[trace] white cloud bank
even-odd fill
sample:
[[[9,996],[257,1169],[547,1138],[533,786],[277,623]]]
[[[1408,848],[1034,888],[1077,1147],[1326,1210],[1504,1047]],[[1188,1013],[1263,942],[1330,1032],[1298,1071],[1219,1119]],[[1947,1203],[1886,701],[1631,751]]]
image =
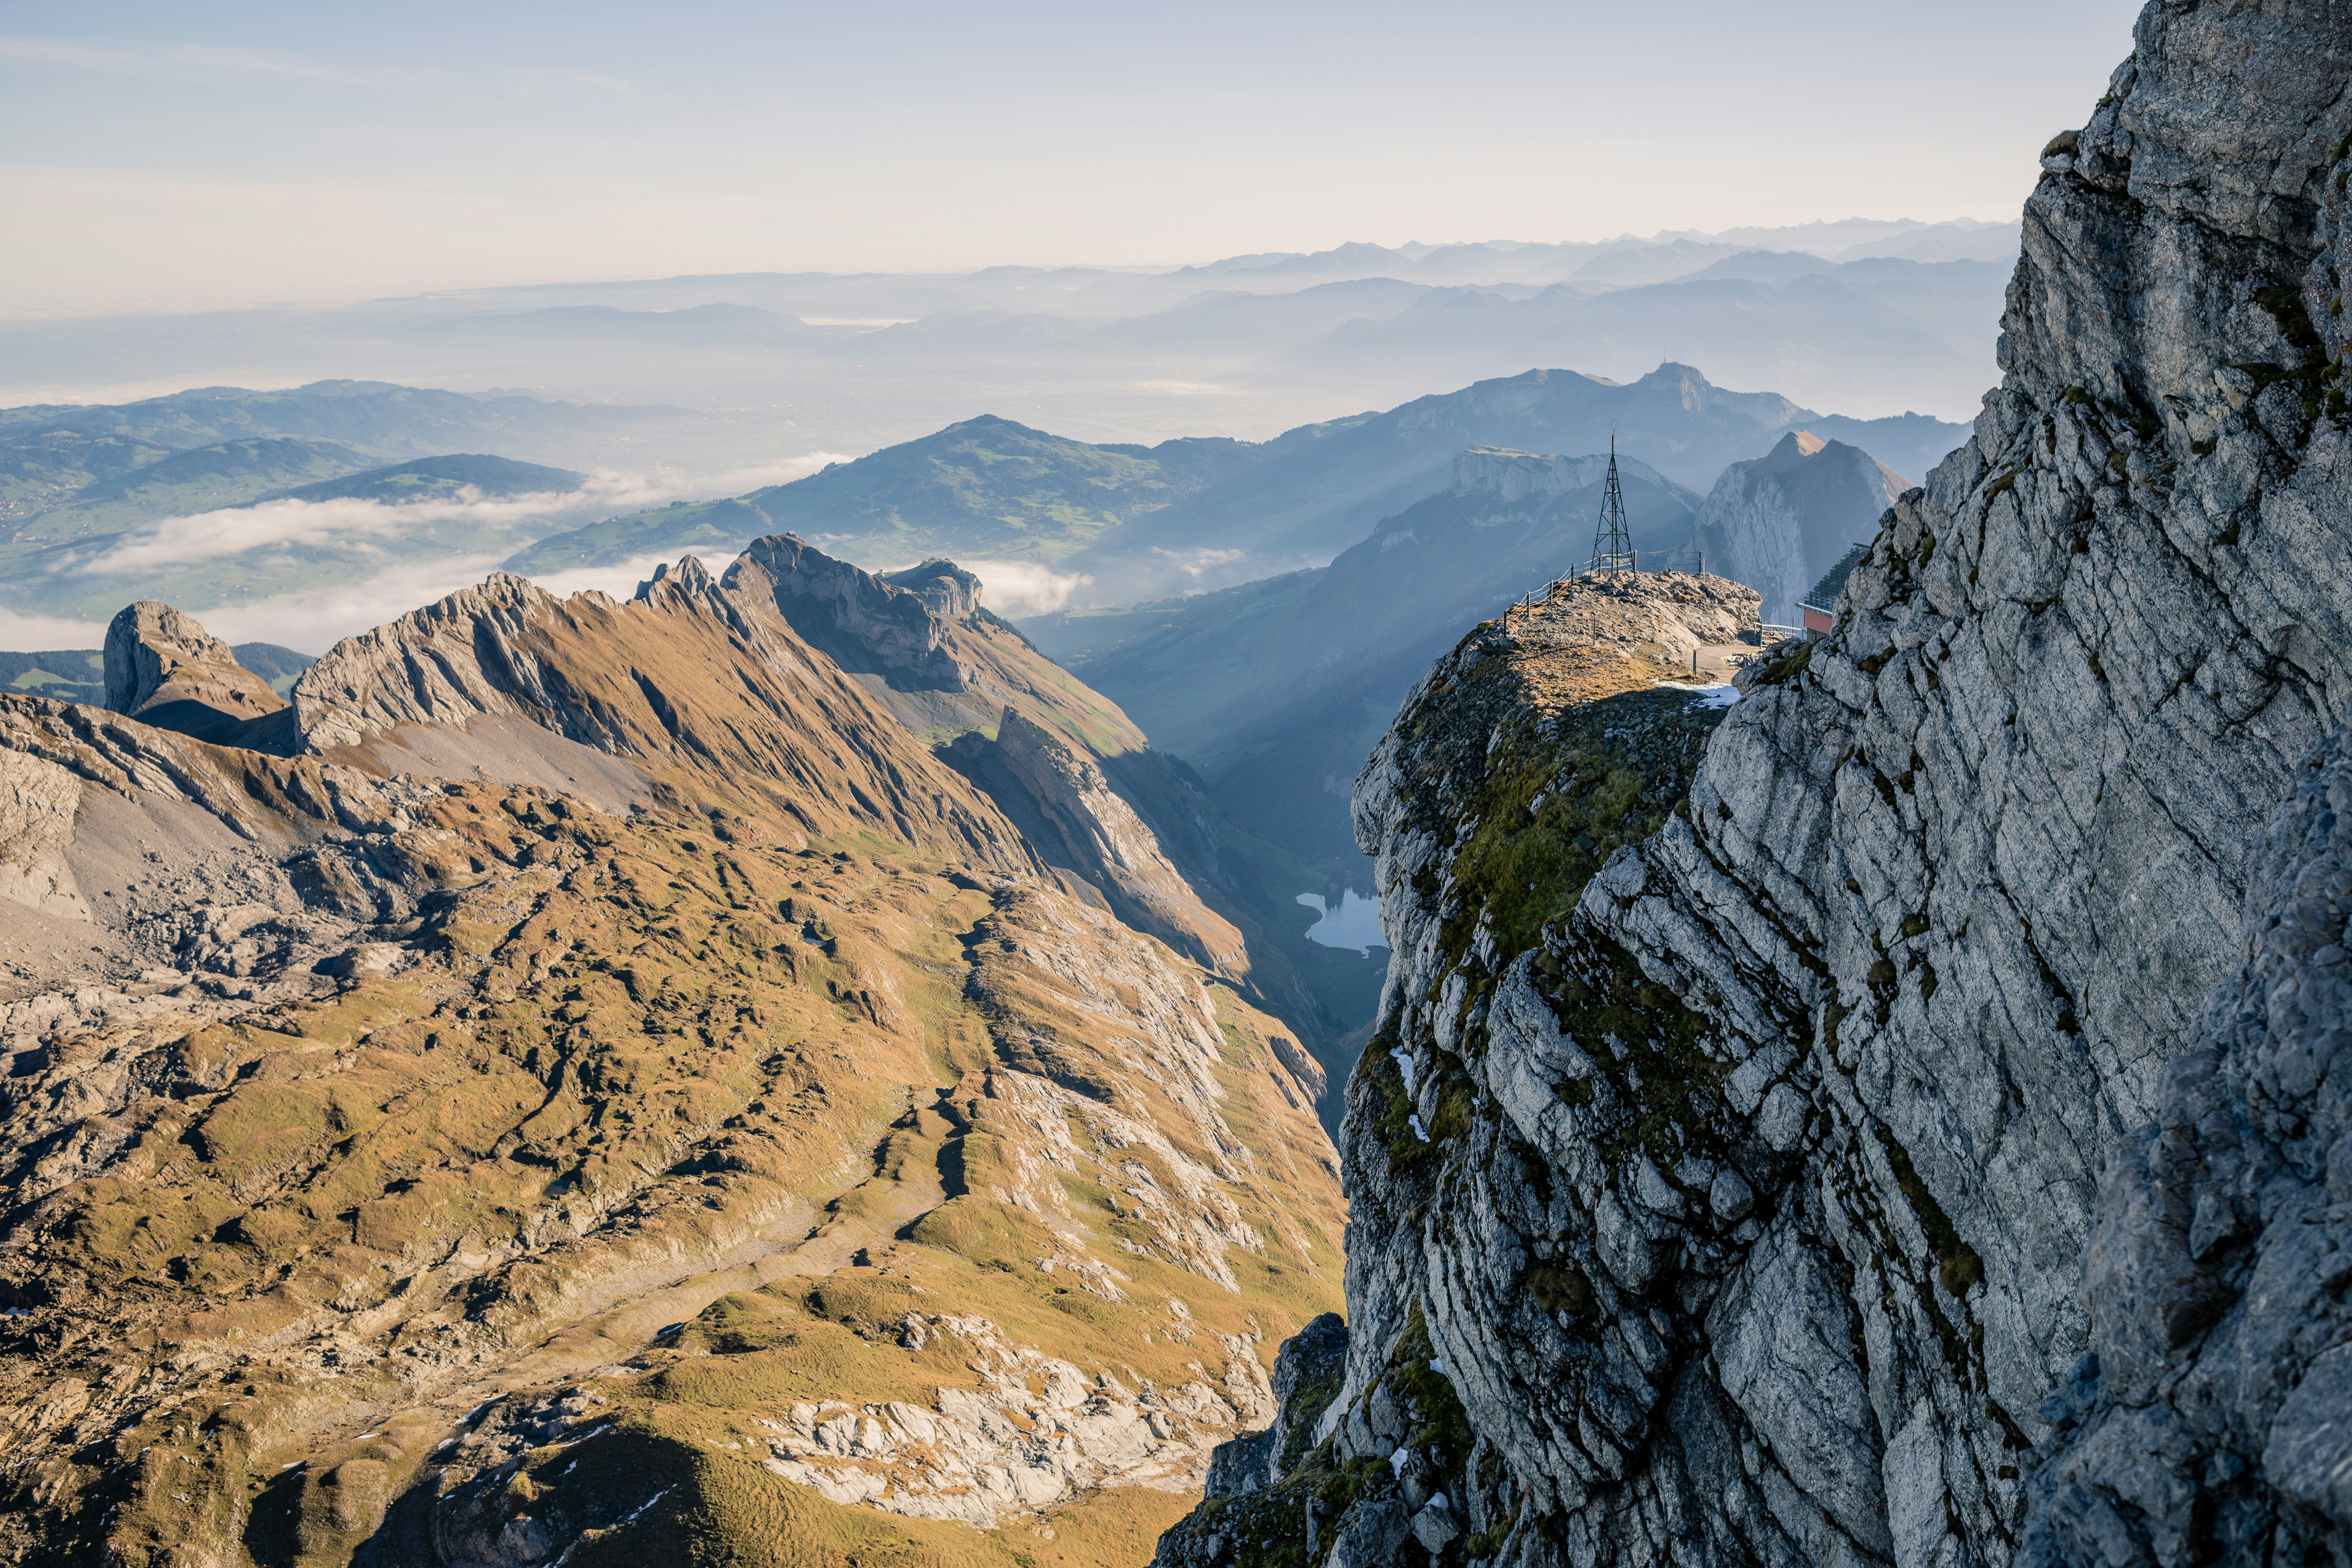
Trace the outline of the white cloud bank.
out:
[[[960,560],[957,563],[979,576],[982,584],[982,601],[993,612],[1010,617],[1051,614],[1064,607],[1075,593],[1094,582],[1092,575],[1081,574],[1057,574],[1037,563],[991,560]]]
[[[317,501],[285,500],[167,519],[128,533],[72,568],[78,575],[108,575],[205,563],[268,548],[293,545],[330,545],[374,550],[424,524],[456,521],[497,528],[575,506],[572,493],[544,493],[498,500],[484,500],[469,489],[452,499],[391,504],[369,500],[342,498]]]
[[[61,649],[84,649],[102,647],[105,625],[73,618],[19,615],[0,609],[0,648],[26,652]]]
[[[468,486],[453,496],[394,503],[351,497],[323,500],[281,500],[165,519],[126,532],[69,568],[77,575],[108,575],[197,564],[269,548],[299,545],[355,547],[372,554],[424,524],[452,522],[503,531],[519,547],[541,537],[680,500],[709,500],[792,481],[847,458],[839,453],[812,452],[771,464],[699,477],[661,468],[651,472],[599,470],[578,489],[488,500]]]
[[[249,601],[232,601],[192,609],[190,613],[212,634],[232,644],[261,640],[316,656],[343,638],[380,626],[466,587],[476,585],[505,557],[500,553],[447,557],[392,568],[359,582]]]

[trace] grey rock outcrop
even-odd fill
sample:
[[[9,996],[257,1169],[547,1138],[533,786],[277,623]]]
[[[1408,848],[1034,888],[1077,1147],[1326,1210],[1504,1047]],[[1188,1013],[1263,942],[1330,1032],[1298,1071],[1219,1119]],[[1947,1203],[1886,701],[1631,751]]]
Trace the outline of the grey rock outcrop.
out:
[[[950,619],[962,619],[975,615],[981,607],[982,582],[978,575],[943,558],[934,558],[901,571],[879,574],[880,581],[918,595],[935,616]]]
[[[87,919],[67,857],[80,801],[80,784],[72,773],[54,763],[13,750],[0,750],[0,897],[46,912]]]
[[[1762,595],[1764,620],[1780,626],[1796,623],[1799,599],[1855,542],[1871,538],[1881,515],[1909,484],[1858,447],[1792,430],[1762,458],[1729,465],[1715,485],[1697,518],[1697,536],[1710,569],[1747,584]]]
[[[112,710],[201,739],[233,743],[244,742],[251,723],[289,706],[262,678],[242,668],[230,647],[182,611],[154,601],[140,601],[118,613],[109,626],[103,650],[106,706]]]
[[[1312,1443],[1313,1429],[1343,1378],[1349,1340],[1345,1321],[1336,1313],[1319,1315],[1280,1347],[1270,1387],[1277,1410],[1274,1423],[1257,1433],[1220,1445],[1213,1453],[1204,1495],[1209,1498],[1242,1495],[1275,1485]]]
[[[2041,1457],[2021,1560],[2028,1563],[2340,1561],[2352,1502],[2352,1311],[2342,1288],[2352,1270],[2352,985],[2345,944],[2352,939],[2352,763],[2340,735],[2311,760],[2252,868],[2244,924],[2247,962],[2210,997],[2189,1049],[2170,1062],[2156,1118],[2116,1148],[2103,1190],[2088,1258],[2086,1293],[2095,1347],[2045,1412],[2059,1429]]]
[[[313,752],[360,744],[370,736],[404,724],[438,723],[461,725],[485,716],[550,717],[568,737],[606,750],[616,745],[611,731],[573,700],[562,679],[535,655],[541,639],[533,623],[564,615],[563,603],[523,578],[498,572],[473,586],[338,644],[298,679],[291,696],[303,747]]]
[[[944,612],[930,604],[961,603],[968,587],[956,578],[937,574],[929,595],[905,588],[812,548],[788,532],[753,541],[729,576],[731,588],[748,565],[763,574],[776,606],[799,635],[850,672],[880,674],[896,688],[963,691],[970,679],[945,644]]]
[[[1514,619],[1477,632],[1418,689],[1357,786],[1359,839],[1376,854],[1393,961],[1378,1037],[1348,1090],[1350,1366],[1335,1448],[1399,1375],[1391,1347],[1425,1331],[1468,1434],[1442,1475],[1484,1561],[1518,1564],[2341,1562],[2352,1517],[2336,1142],[2345,882],[2333,793],[2352,799],[2335,737],[2352,710],[2352,409],[2346,405],[2338,205],[2352,176],[2352,16],[2312,0],[2258,8],[2167,2],[2142,13],[2134,51],[2084,131],[2054,143],[2027,214],[1994,391],[1969,442],[1885,515],[1824,639],[1761,660],[1689,773],[1643,755],[1628,693],[1563,710],[1481,671],[1523,655]],[[1542,818],[1612,733],[1630,787],[1675,799],[1661,828],[1616,847],[1590,877]],[[1548,875],[1581,888],[1570,910],[1537,885]],[[1393,1505],[1368,1491],[1358,1507],[1370,1529]]]

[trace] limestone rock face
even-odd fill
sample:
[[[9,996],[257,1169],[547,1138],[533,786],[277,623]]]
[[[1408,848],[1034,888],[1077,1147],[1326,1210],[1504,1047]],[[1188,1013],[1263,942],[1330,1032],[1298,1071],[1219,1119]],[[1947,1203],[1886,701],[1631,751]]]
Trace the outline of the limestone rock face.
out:
[[[1570,493],[1599,484],[1605,479],[1609,459],[1603,455],[1568,456],[1540,455],[1492,447],[1473,447],[1455,456],[1453,487],[1458,491],[1486,493],[1506,501]],[[1622,477],[1643,479],[1662,486],[1668,481],[1646,465],[1622,456],[1618,460]]]
[[[563,711],[565,695],[532,656],[531,622],[553,612],[559,601],[523,578],[494,573],[482,583],[334,647],[297,680],[292,695],[298,729],[306,748],[316,751],[359,744],[370,735],[405,723],[465,724],[478,716]],[[563,729],[591,744],[613,739],[591,716],[565,713]]]
[[[966,601],[977,608],[976,584],[941,574],[931,579],[929,595],[910,591],[811,548],[789,532],[752,542],[730,575],[730,587],[737,586],[748,568],[762,576],[776,606],[800,635],[849,671],[878,673],[900,689],[962,691],[970,680],[945,643],[943,606]]]
[[[902,571],[880,574],[882,582],[916,595],[935,616],[950,621],[973,616],[981,607],[982,580],[975,574],[943,558],[934,558]]]
[[[1729,465],[1717,482],[1696,521],[1698,538],[1709,568],[1759,589],[1766,622],[1790,626],[1798,620],[1798,599],[1854,543],[1873,536],[1880,515],[1909,484],[1858,447],[1791,430],[1765,457]]]
[[[0,750],[0,897],[37,910],[88,918],[66,858],[80,802],[81,784],[69,772],[51,762],[12,750]]]
[[[214,741],[234,741],[247,723],[289,706],[262,678],[242,668],[226,644],[208,634],[196,620],[173,607],[153,601],[141,601],[119,612],[109,626],[104,646],[106,707],[155,725]]]
[[[2326,1561],[2340,1552],[2352,1507],[2352,1312],[2341,1289],[2352,1247],[2343,1201],[2352,1149],[2352,985],[2344,944],[2352,938],[2352,763],[2340,733],[2303,767],[2280,818],[2252,858],[2243,928],[2246,961],[2209,999],[2186,1051],[2168,1064],[2156,1115],[2116,1147],[2102,1187],[2084,1284],[2094,1346],[2044,1413],[2059,1426],[2037,1469],[2021,1560],[2029,1563]]]
[[[2352,685],[2352,411],[2345,400],[2338,211],[2352,140],[2352,18],[2310,0],[2256,8],[2167,0],[2142,14],[2134,56],[2030,199],[1994,391],[1966,445],[1888,510],[1825,638],[1768,654],[1687,768],[1661,714],[1488,668],[1527,657],[1517,616],[1481,629],[1433,670],[1357,783],[1357,829],[1378,870],[1393,959],[1381,1028],[1348,1090],[1349,1378],[1323,1426],[1339,1458],[1403,1442],[1398,1488],[1361,1487],[1320,1542],[1393,1536],[1406,1469],[1427,1455],[1479,1558],[1518,1564],[2324,1562],[2346,1552],[2347,1394],[2335,1099],[2346,897],[2336,816]],[[1654,830],[1596,833],[1606,801],[1663,797]],[[1444,1384],[1408,1383],[1418,1334]]]

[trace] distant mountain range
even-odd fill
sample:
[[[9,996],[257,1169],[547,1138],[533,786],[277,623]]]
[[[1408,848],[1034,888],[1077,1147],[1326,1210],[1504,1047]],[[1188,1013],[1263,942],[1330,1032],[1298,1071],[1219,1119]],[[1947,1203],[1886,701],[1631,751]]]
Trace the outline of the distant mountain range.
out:
[[[1369,414],[1298,427],[1264,443],[1179,439],[1150,447],[1082,443],[998,418],[975,418],[797,481],[721,501],[667,506],[541,540],[509,560],[508,570],[540,574],[732,547],[768,531],[791,531],[877,570],[935,554],[979,563],[1011,562],[1050,567],[1069,607],[1129,603],[1235,584],[1329,562],[1376,524],[1452,484],[1456,454],[1476,446],[1573,455],[1605,448],[1614,429],[1621,450],[1675,484],[1704,495],[1728,464],[1761,455],[1792,428],[1862,446],[1920,474],[1965,437],[1965,427],[1915,415],[1868,421],[1819,414],[1774,393],[1728,393],[1686,365],[1666,364],[1626,386],[1566,371],[1532,371]],[[998,607],[1013,614],[1024,606],[999,596]]]
[[[1388,407],[1439,389],[1549,363],[1629,382],[1664,359],[1696,365],[1718,384],[1773,386],[1805,406],[1968,418],[1996,374],[1991,355],[2017,226],[1856,220],[1786,228],[1666,234],[1564,244],[1341,245],[1324,251],[1233,257],[1164,270],[998,266],[957,274],[735,274],[535,285],[372,301],[350,307],[0,324],[0,401],[58,398],[56,389],[143,386],[351,376],[604,405],[601,456],[568,441],[446,435],[384,456],[481,449],[561,466],[722,472],[815,453],[867,453],[987,411],[1092,443],[1153,446],[1186,435],[1259,438],[1349,409]],[[210,439],[262,434],[311,437],[375,449],[359,431],[327,426],[226,430]],[[700,417],[648,416],[647,403],[696,407]]]
[[[1358,242],[1315,253],[1276,252],[1238,257],[1181,269],[1180,275],[1288,276],[1381,271],[1453,281],[1474,276],[1496,279],[1535,277],[1654,280],[1680,274],[1666,268],[1745,250],[1799,252],[1833,262],[1870,258],[1904,257],[1919,260],[1980,259],[2004,261],[2014,258],[2020,238],[2017,223],[1849,220],[1777,228],[1746,228],[1710,234],[1663,232],[1645,241],[1628,236],[1597,242],[1404,245],[1393,248]]]
[[[1883,402],[1887,387],[1903,386],[1912,405],[1964,406],[1991,379],[1991,345],[2008,272],[2005,261],[1873,258],[1840,263],[1801,252],[1773,252],[1685,240],[1594,254],[1560,280],[1535,281],[1524,262],[1505,278],[1464,283],[1425,281],[1435,258],[1417,264],[1369,246],[1235,272],[1202,271],[1203,289],[1160,309],[1097,323],[1048,310],[950,309],[877,325],[815,324],[770,308],[713,304],[662,310],[573,304],[424,321],[412,331],[434,342],[499,346],[517,354],[627,345],[633,353],[787,355],[844,370],[1042,355],[1084,377],[1105,366],[1171,356],[1341,384],[1391,384],[1403,375],[1438,383],[1473,379],[1531,359],[1616,371],[1668,357],[1700,362],[1717,381],[1796,384],[1811,401]],[[1309,280],[1349,261],[1401,263],[1400,273]],[[1302,285],[1281,292],[1262,287],[1276,279]]]
[[[507,562],[507,570],[532,574],[740,544],[767,532],[788,531],[842,548],[876,568],[937,554],[1050,562],[1212,484],[1264,463],[1267,447],[1220,438],[1171,440],[1152,447],[1079,443],[988,415],[804,478],[729,500],[685,503],[614,519],[541,541]]]

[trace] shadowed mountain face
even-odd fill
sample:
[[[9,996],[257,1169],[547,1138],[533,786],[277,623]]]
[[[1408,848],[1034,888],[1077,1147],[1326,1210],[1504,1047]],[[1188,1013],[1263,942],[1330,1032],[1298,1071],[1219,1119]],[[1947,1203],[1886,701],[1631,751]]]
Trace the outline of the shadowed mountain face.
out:
[[[498,577],[331,648],[279,699],[184,615],[137,605],[109,639],[106,684],[134,714],[0,694],[0,1417],[13,1464],[0,1488],[0,1552],[17,1562],[548,1563],[751,1560],[781,1538],[850,1558],[1020,1568],[1009,1540],[1053,1540],[1073,1563],[1135,1559],[1197,1492],[1211,1447],[1271,1414],[1270,1346],[1338,1301],[1341,1215],[1310,1036],[1249,999],[1311,1016],[1315,980],[1289,967],[1210,860],[1253,857],[1175,766],[1157,770],[1129,721],[971,604],[963,574],[932,562],[902,586],[776,539],[712,576],[688,558],[622,601]],[[899,690],[880,668],[854,674],[794,628],[814,615],[851,663],[941,654],[964,686]],[[956,724],[961,702],[996,704],[959,746],[993,761],[983,790],[918,726]]]
[[[105,705],[114,711],[212,742],[253,744],[262,732],[285,732],[290,721],[267,722],[289,706],[265,678],[246,668],[229,647],[180,611],[151,601],[127,606],[110,625],[105,649]]]
[[[1040,647],[1120,704],[1162,746],[1193,761],[1236,818],[1346,879],[1359,863],[1347,813],[1347,788],[1403,694],[1461,626],[1581,567],[1591,553],[1608,461],[1605,456],[1557,458],[1482,447],[1455,456],[1451,486],[1380,523],[1368,537],[1326,566],[1184,600],[1041,618],[1026,626]],[[1696,564],[1692,534],[1700,499],[1642,462],[1619,460],[1627,515],[1637,551],[1653,569]]]
[[[1756,588],[1762,596],[1765,621],[1784,626],[1798,622],[1798,601],[1853,545],[1874,535],[1881,515],[1911,483],[1860,448],[1804,431],[1791,431],[1765,457],[1730,466],[1711,490],[1697,520],[1697,538],[1710,568]]]

